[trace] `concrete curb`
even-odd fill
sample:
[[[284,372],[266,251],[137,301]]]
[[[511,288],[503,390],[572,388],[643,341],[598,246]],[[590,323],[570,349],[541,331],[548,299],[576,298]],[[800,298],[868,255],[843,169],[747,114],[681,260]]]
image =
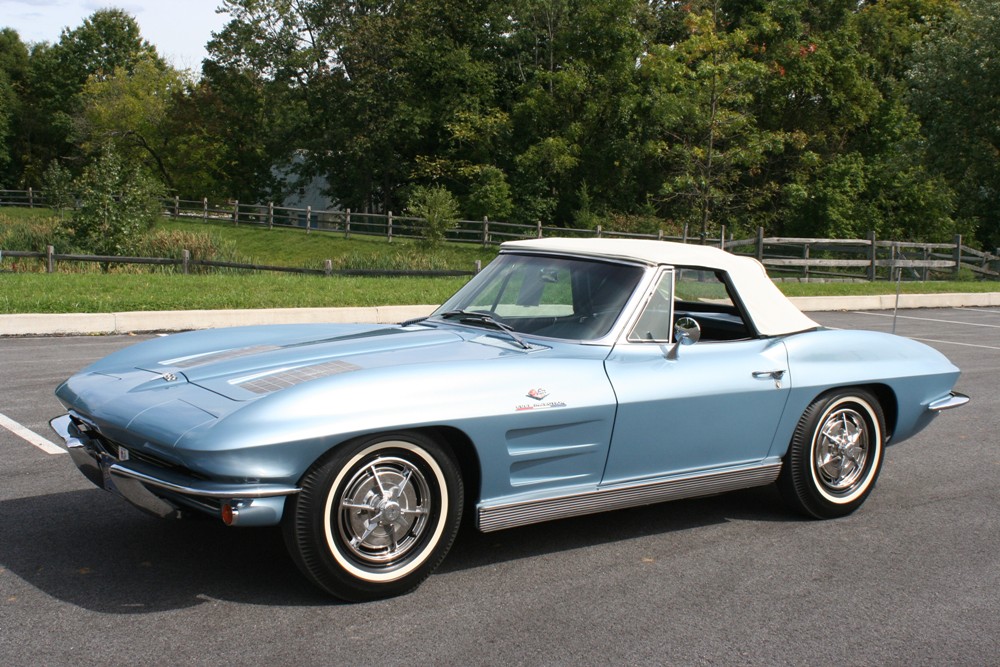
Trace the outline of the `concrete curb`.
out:
[[[0,336],[120,334],[217,328],[255,324],[332,323],[362,323],[389,324],[427,315],[437,307],[433,305],[345,308],[153,311],[147,312],[44,314],[13,314],[0,316]],[[802,311],[873,310],[890,310],[895,306],[896,295],[876,295],[845,297],[791,297],[791,301]],[[913,294],[900,295],[899,308],[983,307],[1000,306],[1000,292],[989,293]]]
[[[331,323],[395,323],[429,314],[436,306],[429,305],[344,308],[257,309],[241,310],[201,310],[106,313],[40,314],[16,314],[0,316],[0,336],[31,335],[65,335],[120,334],[160,331],[176,331],[262,324]]]
[[[817,311],[831,311],[850,310],[854,311],[871,310],[892,310],[896,305],[896,295],[852,296],[793,297],[789,300],[804,312]],[[963,307],[983,307],[1000,306],[1000,291],[989,293],[950,293],[928,294],[900,294],[898,306],[900,309]]]

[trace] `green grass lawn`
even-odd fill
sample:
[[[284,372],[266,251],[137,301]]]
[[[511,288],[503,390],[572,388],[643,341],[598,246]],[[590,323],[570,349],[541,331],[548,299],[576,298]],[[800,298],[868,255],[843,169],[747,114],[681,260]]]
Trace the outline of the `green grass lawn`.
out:
[[[0,273],[0,313],[122,312],[127,311],[208,309],[327,307],[429,304],[440,304],[466,282],[467,278],[380,278],[300,276],[284,274],[225,275],[133,274],[78,274]],[[778,286],[790,296],[894,294],[895,284],[881,283],[785,283]],[[980,292],[1000,291],[1000,283],[928,282],[924,283],[902,283],[903,293]]]
[[[466,282],[467,278],[390,278],[320,277],[283,274],[231,275],[127,274],[66,274],[0,273],[0,313],[116,312],[166,310],[321,307],[440,304]]]
[[[12,220],[35,220],[60,215],[52,209],[37,207],[33,208],[29,208],[13,206],[4,206],[0,208],[0,218],[6,217]]]
[[[63,263],[56,274],[41,273],[41,263],[31,260],[5,260],[0,264],[0,313],[112,312],[158,310],[372,306],[441,303],[468,280],[464,278],[397,278],[323,277],[288,274],[227,272],[214,274],[182,275],[162,270],[145,274],[131,266],[103,273],[93,264],[83,273],[73,272],[73,265]],[[475,244],[447,244],[432,250],[412,241],[353,235],[345,240],[342,234],[277,228],[271,230],[243,225],[162,220],[157,228],[187,232],[204,231],[221,237],[242,256],[266,265],[321,268],[324,260],[331,259],[336,268],[371,269],[473,270],[477,259],[485,266],[496,254],[496,248],[483,248]],[[778,286],[788,296],[895,294],[896,284],[888,282],[782,283]],[[1000,291],[1000,282],[903,282],[903,293],[982,292]],[[53,217],[53,212],[43,209],[0,208],[0,225],[6,220],[16,223]]]

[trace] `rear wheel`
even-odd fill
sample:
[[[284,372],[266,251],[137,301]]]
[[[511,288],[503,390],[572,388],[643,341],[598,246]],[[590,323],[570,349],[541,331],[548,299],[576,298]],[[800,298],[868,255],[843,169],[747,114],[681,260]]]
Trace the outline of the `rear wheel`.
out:
[[[397,433],[359,439],[343,445],[311,469],[302,481],[302,492],[290,499],[284,518],[285,542],[293,559],[309,579],[333,595],[349,601],[365,601],[402,594],[415,588],[435,569],[450,548],[460,523],[463,505],[463,487],[459,470],[449,449],[419,433]]]
[[[881,468],[884,445],[885,421],[882,409],[876,397],[865,389],[835,390],[819,397],[804,411],[793,436],[777,483],[787,503],[798,511],[816,518],[832,518],[847,515],[861,506],[873,488]]]

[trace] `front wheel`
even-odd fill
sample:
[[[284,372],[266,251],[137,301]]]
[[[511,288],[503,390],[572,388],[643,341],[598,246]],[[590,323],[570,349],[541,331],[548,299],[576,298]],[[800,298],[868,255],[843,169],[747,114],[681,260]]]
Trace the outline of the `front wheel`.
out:
[[[830,392],[819,397],[804,412],[793,435],[778,481],[778,486],[788,504],[802,513],[817,518],[833,518],[847,515],[861,506],[873,488],[880,471],[883,456],[885,427],[884,414],[876,397],[865,389],[849,389]]]
[[[419,433],[400,433],[359,439],[339,447],[310,470],[302,481],[302,491],[289,499],[283,524],[285,540],[292,558],[309,579],[328,592],[346,601],[367,601],[406,593],[420,584],[440,563],[452,544],[460,522],[463,506],[463,487],[459,470],[449,449]]]

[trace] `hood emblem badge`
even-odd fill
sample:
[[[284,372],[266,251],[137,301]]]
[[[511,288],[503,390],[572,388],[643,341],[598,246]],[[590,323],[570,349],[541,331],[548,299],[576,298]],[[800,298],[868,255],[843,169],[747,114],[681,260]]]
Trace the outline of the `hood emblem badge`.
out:
[[[166,373],[161,376],[161,377],[164,381],[169,382],[171,382],[177,380],[177,376],[175,374],[171,373]]]
[[[538,388],[532,389],[526,395],[531,398],[539,401],[543,399],[548,395],[548,391],[542,388]]]

